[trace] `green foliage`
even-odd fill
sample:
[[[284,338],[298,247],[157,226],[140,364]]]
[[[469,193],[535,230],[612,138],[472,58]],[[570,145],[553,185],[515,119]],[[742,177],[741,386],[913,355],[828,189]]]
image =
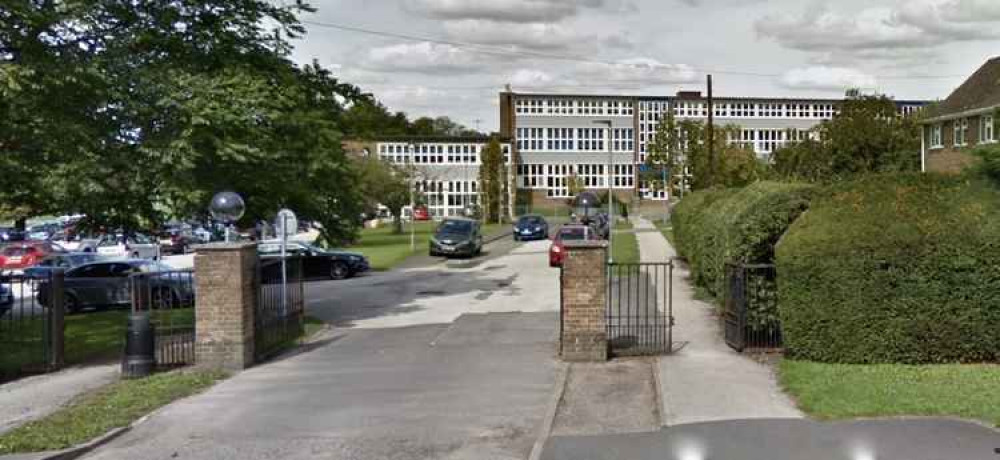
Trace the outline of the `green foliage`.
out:
[[[857,363],[931,363],[996,361],[1000,355],[1000,273],[996,269],[1000,251],[1000,191],[985,182],[930,174],[905,174],[897,175],[876,175],[830,187],[814,200],[809,210],[792,225],[777,248],[777,259],[780,308],[786,351],[792,357],[824,362]]]
[[[808,185],[771,182],[759,182],[742,189],[716,190],[695,193],[682,200],[673,213],[674,231],[683,255],[689,259],[695,280],[720,300],[726,291],[726,264],[769,264],[774,262],[774,247],[792,222],[807,209],[815,189]],[[751,326],[769,323],[777,319],[776,290],[773,278],[762,272],[751,270],[748,275],[747,294],[750,303],[749,322]],[[698,200],[690,205],[684,205],[691,198]]]
[[[482,219],[488,223],[500,223],[507,213],[507,191],[509,186],[506,173],[507,167],[504,163],[504,158],[499,140],[493,137],[482,151],[478,182],[479,204],[482,214]]]
[[[355,166],[359,176],[360,194],[364,201],[365,212],[370,215],[374,215],[379,204],[387,207],[393,215],[394,233],[402,233],[402,209],[410,203],[411,195],[409,182],[412,175],[411,171],[397,166],[376,156],[370,156],[356,160]]]
[[[1000,183],[1000,144],[994,144],[990,145],[982,145],[977,147],[972,153],[980,159],[972,170],[973,174],[979,174],[988,178],[997,183]]]
[[[919,118],[914,116],[903,117],[897,116],[895,101],[885,96],[862,96],[855,91],[850,93],[842,104],[840,113],[831,120],[823,122],[809,134],[819,140],[809,137],[778,150],[773,154],[773,169],[782,179],[818,182],[845,180],[870,173],[916,171],[920,169],[920,131]]]

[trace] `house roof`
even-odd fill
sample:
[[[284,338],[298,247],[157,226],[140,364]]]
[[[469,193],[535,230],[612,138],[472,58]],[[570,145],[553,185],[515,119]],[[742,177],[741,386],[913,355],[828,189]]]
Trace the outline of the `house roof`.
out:
[[[928,119],[938,119],[961,114],[994,108],[1000,105],[1000,57],[994,57],[988,61],[971,76],[946,99],[933,108],[929,115]]]

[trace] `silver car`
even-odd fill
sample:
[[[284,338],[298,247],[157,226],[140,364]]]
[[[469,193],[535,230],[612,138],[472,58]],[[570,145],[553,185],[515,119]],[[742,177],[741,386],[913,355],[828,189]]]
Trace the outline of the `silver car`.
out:
[[[87,308],[101,308],[132,305],[133,294],[141,296],[143,305],[149,304],[151,308],[173,308],[193,306],[194,292],[193,274],[188,271],[177,271],[171,267],[159,262],[140,259],[126,259],[85,264],[66,271],[64,283],[64,295],[67,313],[75,313]],[[38,301],[43,307],[48,305],[48,286],[39,286]]]

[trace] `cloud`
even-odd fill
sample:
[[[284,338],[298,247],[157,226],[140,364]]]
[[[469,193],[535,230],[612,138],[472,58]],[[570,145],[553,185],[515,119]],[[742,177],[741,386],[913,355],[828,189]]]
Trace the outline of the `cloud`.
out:
[[[812,67],[792,69],[783,75],[780,80],[780,85],[788,89],[805,90],[823,90],[828,91],[855,88],[871,88],[876,86],[876,78],[855,69],[836,67],[813,66]]]
[[[1000,0],[917,0],[900,3],[896,8],[872,7],[847,15],[835,12],[821,3],[798,16],[788,14],[766,15],[753,24],[759,36],[771,38],[784,47],[804,51],[856,56],[860,59],[894,60],[911,58],[906,50],[934,48],[957,42],[995,39],[1000,37]],[[895,50],[905,50],[896,54]]]
[[[452,37],[479,44],[495,46],[513,46],[527,49],[546,50],[563,50],[588,40],[588,36],[578,29],[561,23],[532,22],[528,23],[512,23],[481,20],[461,20],[459,21],[446,21],[444,25],[446,32]]]
[[[509,77],[509,83],[515,87],[533,87],[546,86],[552,83],[556,79],[550,74],[541,70],[531,69],[518,69]]]
[[[465,50],[454,46],[427,42],[407,43],[381,47],[371,49],[363,59],[361,64],[364,69],[375,71],[393,71],[440,75],[475,73],[483,66],[489,64],[489,57]]]
[[[684,83],[689,83],[700,81],[700,76],[692,67],[682,64],[666,64],[650,58],[641,57],[621,60],[613,63],[586,63],[580,66],[576,74],[583,79],[601,82],[602,80],[617,84],[652,85]]]
[[[475,19],[509,22],[523,22],[527,21],[554,22],[575,16],[584,8],[600,8],[610,4],[619,5],[621,1],[593,0],[406,0],[404,6],[407,10],[434,18],[450,20]]]

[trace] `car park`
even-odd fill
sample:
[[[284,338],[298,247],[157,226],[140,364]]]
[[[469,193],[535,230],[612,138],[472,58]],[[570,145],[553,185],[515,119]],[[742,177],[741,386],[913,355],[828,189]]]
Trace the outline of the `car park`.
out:
[[[479,222],[468,218],[449,217],[443,220],[436,230],[429,243],[429,256],[465,256],[470,257],[480,254],[484,243]]]
[[[159,262],[141,259],[125,259],[123,260],[103,261],[86,264],[70,269],[65,273],[64,286],[64,296],[67,313],[76,313],[88,308],[102,308],[131,305],[133,290],[132,275],[145,274],[145,283],[142,287],[142,292],[148,293],[153,299],[172,305],[193,305],[194,287],[192,272],[175,271],[173,268]],[[37,299],[39,304],[48,306],[48,289],[43,281],[39,287]]]
[[[68,270],[85,264],[100,261],[103,257],[93,252],[68,252],[64,253],[55,253],[48,256],[43,259],[34,266],[24,269],[24,273],[25,277],[40,279],[44,279],[48,278],[53,270],[58,269]]]
[[[117,234],[115,235],[106,235],[100,239],[96,247],[96,252],[104,257],[159,260],[160,255],[160,247],[157,242],[144,235],[138,234],[125,235]]]
[[[7,275],[23,273],[25,269],[33,266],[49,255],[55,253],[61,253],[65,252],[64,248],[56,244],[49,242],[19,242],[6,245],[0,251],[0,273]]]
[[[350,278],[370,270],[370,263],[366,257],[358,253],[325,249],[299,242],[289,241],[286,245],[285,250],[288,257],[301,258],[304,277],[308,278],[325,277],[336,280]],[[268,240],[258,244],[258,253],[264,261],[280,260],[281,252],[281,242],[277,240]]]
[[[542,240],[549,238],[549,228],[548,224],[542,216],[536,215],[526,215],[519,218],[513,227],[513,239],[517,241]]]
[[[565,242],[570,241],[581,241],[598,239],[598,237],[590,226],[577,224],[565,225],[561,227],[554,237],[549,252],[549,263],[550,267],[561,267],[565,259]]]
[[[17,230],[13,228],[8,228],[0,228],[0,242],[13,242],[22,241],[26,238],[26,233],[22,231]]]

